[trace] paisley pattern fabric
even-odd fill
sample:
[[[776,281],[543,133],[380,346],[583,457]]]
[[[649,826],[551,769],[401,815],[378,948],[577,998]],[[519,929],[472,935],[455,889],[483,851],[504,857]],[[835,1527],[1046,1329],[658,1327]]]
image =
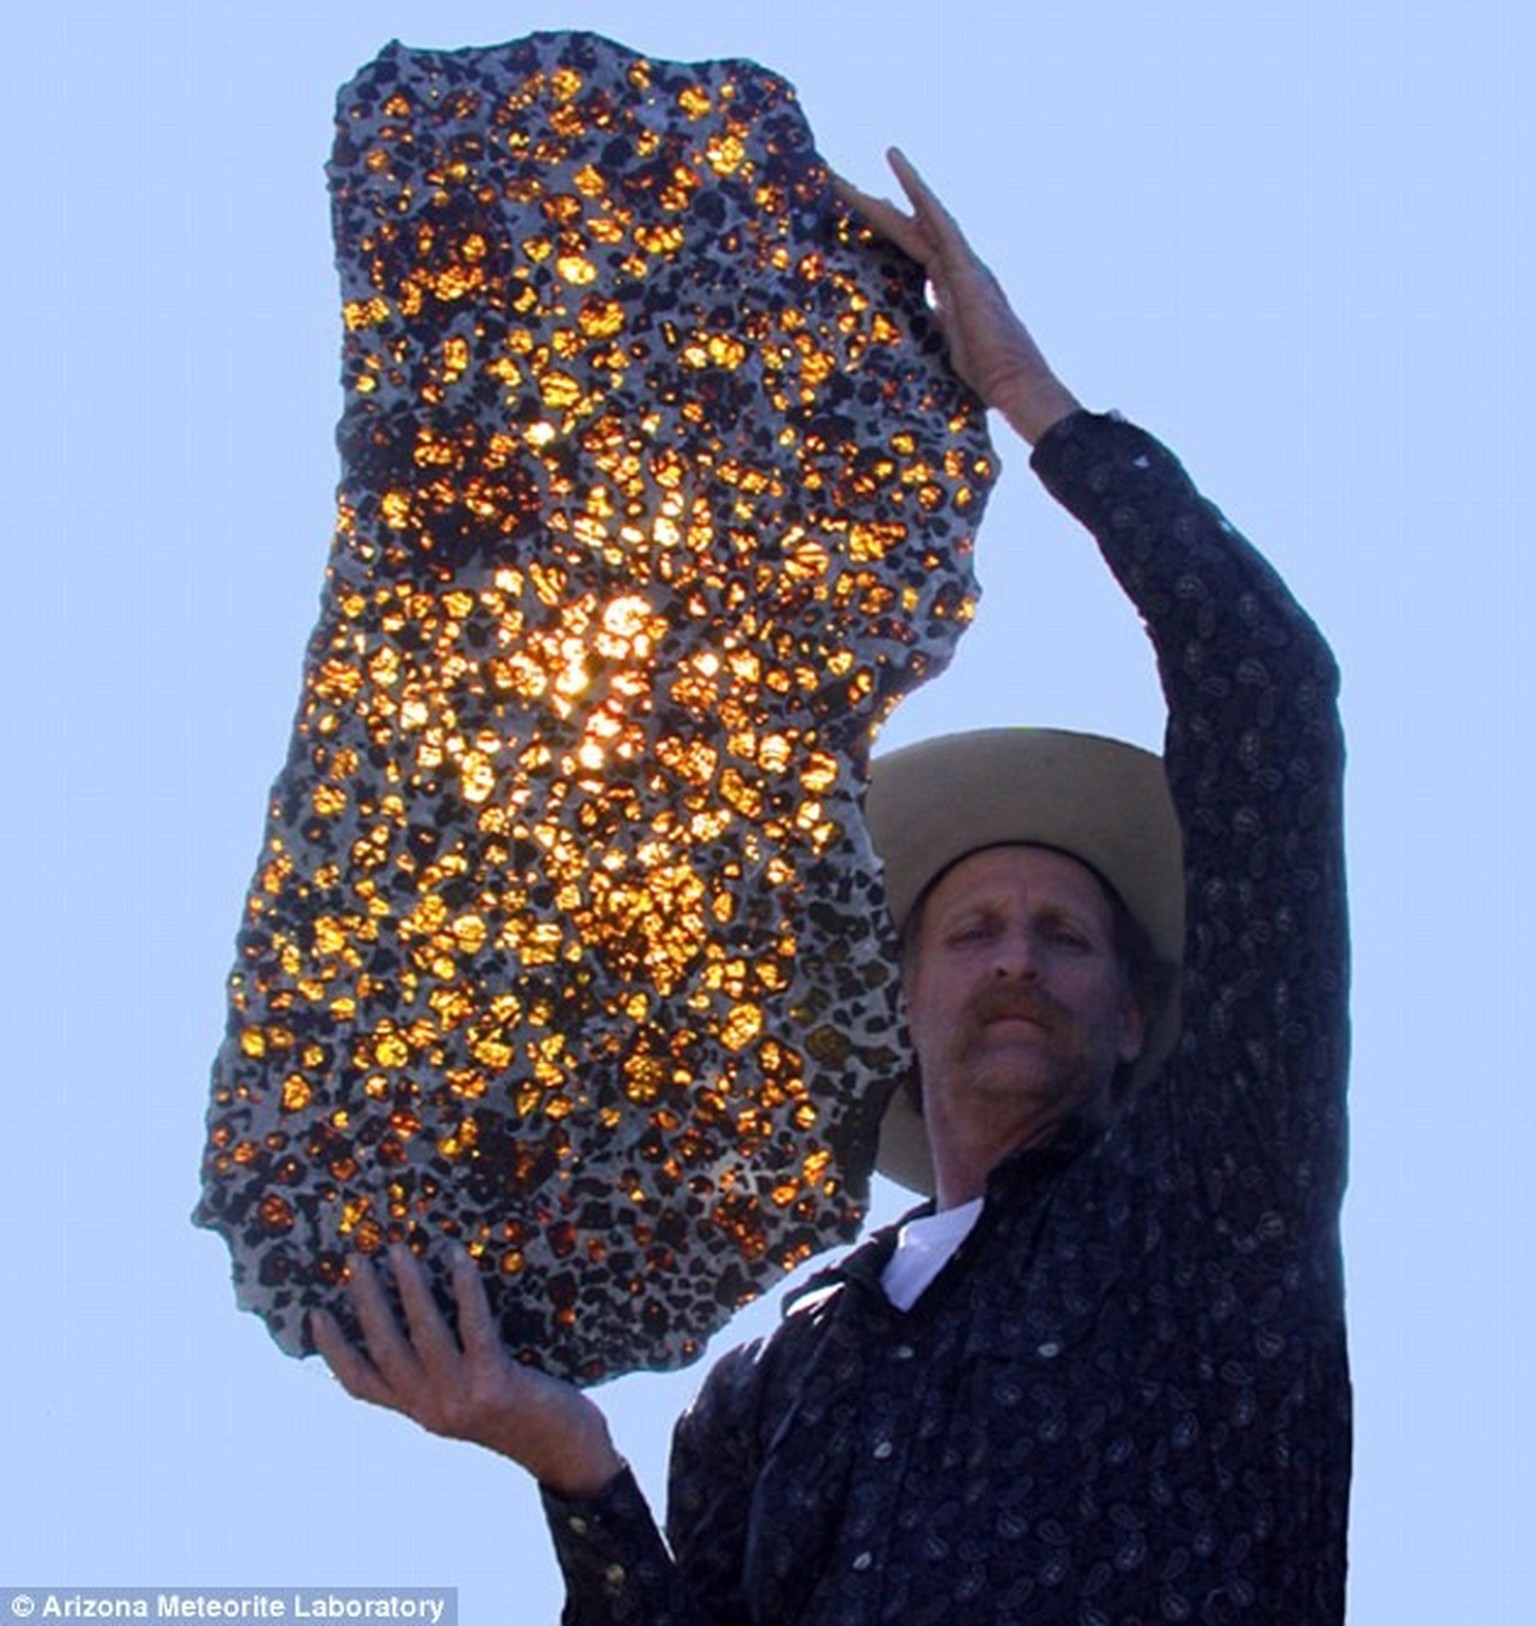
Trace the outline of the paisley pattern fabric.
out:
[[[345,1259],[403,1241],[425,1260],[446,1300],[443,1241],[461,1240],[479,1265],[505,1342],[519,1357],[579,1383],[692,1360],[739,1305],[816,1251],[851,1240],[863,1218],[879,1088],[905,1065],[892,948],[861,803],[870,734],[901,696],[945,664],[971,613],[970,545],[995,473],[982,409],[946,367],[916,266],[873,240],[836,198],[791,86],[751,62],[658,63],[591,34],[544,34],[503,46],[446,53],[389,48],[341,92],[330,178],[344,317],[341,510],[289,758],[275,787],[231,977],[227,1036],[215,1063],[199,1221],[228,1238],[239,1296],[290,1353],[307,1351],[306,1310],[323,1304],[351,1329]]]
[[[1121,421],[1076,414],[1043,437],[1034,464],[1053,493],[1087,524],[1150,628],[1169,706],[1166,768],[1186,838],[1189,928],[1181,1047],[1106,1132],[1077,1127],[996,1169],[978,1225],[911,1311],[896,1310],[878,1288],[895,1233],[878,1236],[809,1285],[772,1338],[725,1356],[676,1432],[667,1553],[629,1479],[586,1506],[548,1505],[570,1592],[567,1623],[826,1623],[1072,1622],[1074,1626],[1249,1622],[1318,1626],[1342,1619],[1351,1431],[1338,1222],[1344,1179],[1347,945],[1341,826],[1342,751],[1332,655],[1268,566],[1237,536],[1157,443]]]

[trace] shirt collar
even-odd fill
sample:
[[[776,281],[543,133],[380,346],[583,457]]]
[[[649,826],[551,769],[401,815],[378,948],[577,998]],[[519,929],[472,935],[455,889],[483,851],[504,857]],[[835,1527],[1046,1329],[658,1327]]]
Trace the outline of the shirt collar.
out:
[[[1027,1200],[1095,1145],[1105,1132],[1100,1120],[1080,1112],[1064,1119],[1049,1132],[1047,1139],[1019,1149],[997,1165],[988,1178],[983,1214],[972,1234],[973,1240],[987,1224],[989,1215],[1009,1211]],[[881,1278],[895,1248],[901,1225],[929,1216],[937,1210],[931,1198],[860,1244],[844,1259],[812,1277],[789,1302],[842,1281],[868,1288],[883,1297]]]

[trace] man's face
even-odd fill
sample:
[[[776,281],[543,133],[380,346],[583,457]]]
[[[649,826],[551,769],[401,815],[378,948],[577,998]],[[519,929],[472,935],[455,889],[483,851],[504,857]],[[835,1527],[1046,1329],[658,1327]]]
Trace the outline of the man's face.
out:
[[[1004,1151],[1027,1143],[1077,1109],[1105,1107],[1115,1069],[1139,1055],[1144,1031],[1117,954],[1112,907],[1099,880],[1084,864],[1053,849],[1018,845],[985,849],[963,858],[938,881],[926,901],[905,976],[908,1018],[922,1076],[924,1113],[935,1144],[952,1121],[996,1133]]]

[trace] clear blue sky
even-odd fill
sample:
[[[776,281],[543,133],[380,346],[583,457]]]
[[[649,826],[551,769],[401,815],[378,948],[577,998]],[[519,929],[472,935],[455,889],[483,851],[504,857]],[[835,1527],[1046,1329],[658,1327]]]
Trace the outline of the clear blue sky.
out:
[[[1531,903],[1532,288],[1533,33],[1524,0],[952,1],[946,7],[802,0],[520,5],[384,0],[92,4],[55,0],[8,21],[0,125],[7,205],[0,276],[8,334],[0,440],[4,487],[4,1098],[7,1112],[0,1410],[0,1584],[457,1584],[469,1626],[554,1619],[559,1591],[531,1490],[509,1466],[348,1402],[316,1364],[288,1361],[232,1302],[223,1244],[191,1228],[209,1063],[223,1024],[223,984],[269,783],[283,756],[330,533],[339,330],[323,175],[335,89],[394,35],[414,45],[487,44],[546,27],[593,27],[663,59],[751,55],[796,83],[825,155],[858,182],[883,188],[881,149],[898,139],[953,205],[1080,396],[1152,427],[1275,562],[1332,637],[1345,668],[1356,959],[1355,1167],[1347,1215],[1359,1424],[1352,1619],[1364,1623],[1525,1620],[1536,1592],[1532,1274]],[[897,715],[886,743],[974,723],[1041,720],[1157,741],[1159,706],[1141,636],[1085,541],[1034,487],[1022,450],[1001,442],[1007,470],[982,534],[983,610],[955,668]],[[659,1495],[666,1431],[700,1371],[604,1390],[622,1447]]]

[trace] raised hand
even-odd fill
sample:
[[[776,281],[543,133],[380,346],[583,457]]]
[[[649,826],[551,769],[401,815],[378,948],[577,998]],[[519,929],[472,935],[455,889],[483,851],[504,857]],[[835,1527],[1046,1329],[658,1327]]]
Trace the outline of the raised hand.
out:
[[[840,196],[878,232],[923,266],[933,292],[935,312],[946,336],[952,366],[989,406],[997,408],[1031,445],[1055,422],[1080,406],[1052,372],[1027,328],[1012,308],[998,280],[976,254],[956,221],[906,158],[894,147],[887,156],[912,210],[908,213],[885,200],[864,193],[838,177],[833,182]]]

